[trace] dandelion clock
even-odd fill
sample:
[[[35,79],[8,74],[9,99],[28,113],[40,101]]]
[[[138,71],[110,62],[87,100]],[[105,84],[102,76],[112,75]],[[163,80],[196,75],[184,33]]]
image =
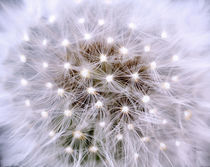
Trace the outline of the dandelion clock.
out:
[[[210,83],[210,43],[209,6],[208,1],[200,0],[191,1],[151,0],[79,0],[14,1],[0,1],[0,55],[0,85],[1,93],[0,98],[1,154],[2,166],[7,167],[15,166],[20,167],[201,167],[210,165],[210,105],[209,101]]]

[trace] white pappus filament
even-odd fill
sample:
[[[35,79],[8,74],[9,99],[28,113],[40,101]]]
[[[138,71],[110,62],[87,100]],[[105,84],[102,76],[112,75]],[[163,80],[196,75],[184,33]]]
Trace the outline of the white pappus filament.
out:
[[[207,157],[210,153],[209,130],[210,110],[209,96],[210,84],[210,51],[209,47],[210,41],[209,13],[210,5],[205,1],[174,1],[162,0],[158,2],[154,0],[69,0],[40,1],[24,0],[20,2],[1,2],[1,10],[0,15],[2,22],[0,30],[0,65],[1,69],[0,76],[1,80],[0,85],[1,94],[0,99],[0,128],[4,129],[2,133],[6,140],[0,138],[0,146],[2,146],[2,154],[1,159],[4,166],[20,166],[41,167],[48,166],[63,167],[67,166],[76,167],[144,167],[148,166],[155,167],[199,167],[209,165],[210,161]]]

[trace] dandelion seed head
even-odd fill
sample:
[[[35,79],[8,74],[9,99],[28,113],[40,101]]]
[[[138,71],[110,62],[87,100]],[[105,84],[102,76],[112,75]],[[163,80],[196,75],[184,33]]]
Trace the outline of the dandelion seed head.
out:
[[[210,162],[206,159],[209,134],[209,103],[208,87],[209,79],[209,33],[207,13],[209,7],[203,2],[170,2],[164,0],[157,4],[154,0],[113,1],[109,0],[85,1],[77,0],[71,1],[61,0],[61,2],[23,1],[21,10],[4,7],[0,15],[6,18],[2,25],[4,32],[0,39],[2,55],[0,59],[1,70],[0,75],[1,80],[0,87],[2,94],[1,98],[0,123],[5,129],[8,140],[3,141],[6,145],[4,151],[3,166],[17,166],[21,163],[31,167],[42,166],[79,166],[84,167],[101,166],[129,166],[134,167],[147,165],[152,166],[191,166],[192,159],[200,159],[195,165],[204,166]]]

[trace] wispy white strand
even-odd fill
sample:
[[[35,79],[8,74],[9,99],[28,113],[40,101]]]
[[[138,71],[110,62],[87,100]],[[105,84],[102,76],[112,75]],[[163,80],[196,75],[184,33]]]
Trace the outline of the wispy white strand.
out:
[[[85,167],[99,166],[112,167],[132,167],[143,166],[160,167],[164,166],[179,167],[198,167],[208,165],[210,152],[210,125],[209,80],[210,60],[208,47],[210,34],[208,12],[210,6],[203,0],[188,2],[173,2],[169,0],[163,0],[158,3],[154,0],[136,0],[132,1],[114,0],[75,0],[71,1],[61,0],[33,1],[29,0],[22,3],[16,7],[3,3],[0,15],[2,30],[0,34],[0,70],[1,81],[0,110],[0,125],[3,129],[3,136],[0,140],[3,146],[2,157],[3,167],[12,165],[36,167],[40,166]]]

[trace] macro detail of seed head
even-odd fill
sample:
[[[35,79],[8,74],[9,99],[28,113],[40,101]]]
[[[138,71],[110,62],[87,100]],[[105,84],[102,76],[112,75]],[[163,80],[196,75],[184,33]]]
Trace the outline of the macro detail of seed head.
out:
[[[2,92],[0,114],[0,124],[8,141],[1,141],[3,147],[3,166],[29,166],[34,167],[41,166],[104,167],[145,167],[149,166],[194,167],[204,166],[209,163],[208,157],[210,153],[209,130],[209,96],[205,94],[209,89],[209,51],[208,46],[210,41],[206,38],[210,35],[207,14],[208,5],[203,2],[176,2],[165,0],[158,3],[153,0],[126,1],[122,0],[89,0],[55,1],[23,2],[20,15],[33,17],[34,22],[32,23],[26,19],[20,31],[21,25],[14,23],[18,35],[12,30],[8,29],[2,37],[16,34],[16,42],[6,44],[2,42],[6,47],[1,47],[4,56],[1,60],[1,67],[4,72],[0,73],[1,77],[1,88]],[[8,9],[6,16],[12,10],[7,5],[2,3],[3,9]],[[192,28],[196,24],[198,28]]]

